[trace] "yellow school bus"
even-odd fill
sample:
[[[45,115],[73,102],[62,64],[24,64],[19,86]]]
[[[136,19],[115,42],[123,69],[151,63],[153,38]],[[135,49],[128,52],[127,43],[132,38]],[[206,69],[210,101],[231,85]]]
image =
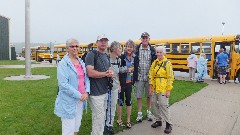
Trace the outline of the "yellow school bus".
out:
[[[50,61],[48,62],[52,63],[53,56],[52,55],[50,52],[50,47],[46,46],[37,46],[33,47],[30,47],[31,51],[31,59],[34,60],[39,61],[37,62],[46,61]]]
[[[214,64],[216,57],[219,52],[220,48],[226,48],[226,52],[229,54],[230,60],[229,64],[230,66],[230,70],[229,74],[230,80],[235,80],[233,79],[238,78],[240,81],[240,50],[239,52],[240,44],[240,35],[224,35],[220,36],[208,36],[189,38],[178,38],[166,39],[152,40],[151,39],[150,44],[155,46],[165,46],[166,50],[166,56],[171,62],[175,71],[188,71],[187,63],[187,59],[191,52],[195,52],[199,57],[200,53],[205,53],[205,56],[208,60],[207,64],[209,76],[212,78],[216,78],[218,77],[214,75]]]
[[[66,44],[56,44],[58,45],[54,45],[54,58],[56,61],[57,55],[58,53],[59,55],[62,60],[63,56],[67,53],[66,46]],[[86,43],[81,43],[83,44],[79,44],[79,51],[78,56],[80,57],[86,52],[88,52],[88,44]],[[96,44],[94,43],[92,43],[93,45],[92,49],[96,49]]]
[[[38,62],[44,61],[45,60],[50,62],[51,64],[52,62],[53,57],[52,54],[50,52],[50,47],[46,46],[33,46],[35,47],[30,47],[31,55],[30,53],[31,60],[36,60]],[[23,47],[22,50],[22,55],[25,59],[25,47]]]

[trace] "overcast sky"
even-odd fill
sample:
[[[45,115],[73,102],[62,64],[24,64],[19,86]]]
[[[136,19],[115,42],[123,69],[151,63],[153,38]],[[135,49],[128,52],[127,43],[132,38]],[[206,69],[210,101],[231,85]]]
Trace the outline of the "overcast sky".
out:
[[[209,35],[221,35],[222,29],[222,22],[225,22],[224,34],[240,34],[240,0],[31,0],[30,6],[31,14],[31,42],[42,42],[46,43],[53,42],[59,43],[64,42],[69,38],[77,38],[81,43],[95,42],[97,35],[104,33],[108,36],[110,40],[124,41],[130,39],[139,39],[141,33],[146,31],[151,35],[151,39],[185,37],[189,37]],[[0,0],[0,14],[10,18],[10,30],[11,42],[25,42],[25,0]]]

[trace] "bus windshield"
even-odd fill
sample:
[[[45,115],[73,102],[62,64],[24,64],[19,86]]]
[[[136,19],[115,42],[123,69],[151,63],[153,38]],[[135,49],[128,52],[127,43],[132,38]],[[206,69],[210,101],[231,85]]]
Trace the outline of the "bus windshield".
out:
[[[37,52],[46,53],[50,53],[50,50],[37,50]]]

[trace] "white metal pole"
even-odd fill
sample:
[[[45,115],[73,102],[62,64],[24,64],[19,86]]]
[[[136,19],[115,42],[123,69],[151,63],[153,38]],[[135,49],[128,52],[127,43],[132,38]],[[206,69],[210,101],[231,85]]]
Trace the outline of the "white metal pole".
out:
[[[31,65],[30,52],[31,54],[30,49],[30,0],[25,0],[25,69],[26,73],[25,74],[25,78],[30,78],[31,76]]]
[[[224,28],[225,22],[222,22],[223,27],[222,28],[222,36],[224,32]]]

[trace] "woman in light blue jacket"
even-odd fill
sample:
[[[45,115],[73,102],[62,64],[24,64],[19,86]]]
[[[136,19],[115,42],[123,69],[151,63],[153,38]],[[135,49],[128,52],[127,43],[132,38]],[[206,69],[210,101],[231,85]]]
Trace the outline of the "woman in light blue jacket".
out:
[[[197,68],[198,78],[197,82],[204,82],[203,80],[203,76],[204,77],[208,75],[207,70],[207,60],[204,58],[205,54],[203,53],[201,53],[199,58],[197,62]]]
[[[83,111],[87,106],[87,103],[88,95],[90,91],[90,82],[86,72],[85,63],[80,59],[79,59],[77,55],[79,51],[79,42],[75,39],[69,39],[66,43],[66,48],[68,52],[63,58],[59,64],[57,70],[57,75],[59,91],[55,102],[55,106],[54,113],[59,117],[61,117],[62,125],[62,135],[71,135],[75,134],[76,135],[80,128]]]

